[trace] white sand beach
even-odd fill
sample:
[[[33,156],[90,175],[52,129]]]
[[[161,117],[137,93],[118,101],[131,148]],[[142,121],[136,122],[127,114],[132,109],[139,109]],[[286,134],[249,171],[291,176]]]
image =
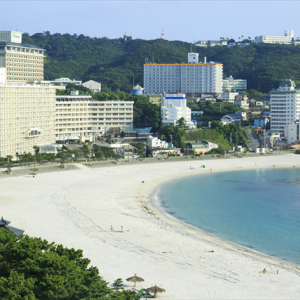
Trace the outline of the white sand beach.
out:
[[[134,165],[115,167],[90,169],[82,165],[79,170],[55,173],[38,174],[34,179],[30,176],[14,177],[0,180],[0,215],[11,221],[11,225],[24,230],[27,235],[43,238],[70,248],[83,249],[83,254],[91,260],[91,265],[97,266],[102,277],[111,283],[117,278],[121,278],[130,288],[133,284],[124,280],[136,274],[146,280],[137,284],[137,288],[148,288],[155,284],[167,290],[158,296],[163,299],[300,299],[300,268],[296,266],[256,253],[251,252],[175,220],[167,217],[155,206],[152,198],[157,188],[166,182],[186,176],[202,174],[209,177],[211,172],[229,171],[245,169],[280,167],[300,167],[300,156],[291,155],[234,159],[212,160],[205,161],[191,160],[185,162]],[[111,232],[111,224],[117,231],[124,227],[124,232]],[[266,267],[267,274],[260,273]],[[207,165],[205,169],[199,167],[203,164]]]

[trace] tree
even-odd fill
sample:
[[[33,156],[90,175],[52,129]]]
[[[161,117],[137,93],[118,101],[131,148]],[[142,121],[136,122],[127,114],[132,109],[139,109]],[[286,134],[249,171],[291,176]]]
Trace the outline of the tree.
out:
[[[183,128],[185,123],[185,121],[184,117],[181,117],[181,118],[177,120],[177,125],[179,128]]]
[[[146,145],[144,143],[138,142],[140,143],[133,143],[131,144],[136,150],[138,154],[139,155],[141,156],[139,157],[144,157],[144,153]]]
[[[58,149],[57,157],[61,159],[60,160],[61,166],[64,166],[65,162],[69,159],[70,159],[71,155],[70,151],[67,149],[62,149],[60,150]]]
[[[54,153],[46,153],[48,154],[44,154],[46,155],[44,156],[47,161],[51,162],[51,165],[54,160],[55,160],[55,156],[56,157]]]
[[[36,158],[37,152],[39,148],[39,147],[35,145],[34,147],[33,145],[34,153],[34,170],[35,168],[36,162]]]
[[[1,299],[26,299],[30,300],[41,299],[46,300],[61,299],[68,300],[95,299],[110,300],[108,299],[123,300],[141,299],[132,291],[121,291],[114,292],[107,286],[107,282],[100,277],[97,267],[89,266],[90,260],[83,257],[82,250],[78,250],[65,248],[61,245],[56,245],[40,238],[35,238],[24,235],[16,236],[8,230],[0,229],[0,295]]]
[[[123,286],[123,282],[121,278],[119,278],[113,283],[113,287],[112,289],[116,291],[122,290],[124,289]]]

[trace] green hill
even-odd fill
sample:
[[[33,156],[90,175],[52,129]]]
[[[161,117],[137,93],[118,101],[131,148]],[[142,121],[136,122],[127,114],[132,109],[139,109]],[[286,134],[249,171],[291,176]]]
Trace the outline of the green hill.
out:
[[[93,38],[82,35],[75,35],[45,32],[32,35],[23,34],[23,43],[38,45],[47,50],[47,56],[45,62],[45,79],[48,80],[61,77],[68,77],[85,81],[91,79],[101,82],[105,86],[114,90],[119,89],[128,93],[132,85],[133,74],[135,79],[135,83],[143,86],[143,65],[146,59],[160,63],[178,63],[187,61],[187,53],[191,51],[191,44],[179,41],[155,40],[134,40],[129,37],[126,43],[123,39]],[[238,47],[228,48],[219,46],[207,48],[193,47],[193,51],[198,52],[202,61],[204,56],[211,60],[223,63],[225,77],[231,75],[235,78],[248,79],[248,89],[253,89],[268,92],[272,87],[277,88],[281,81],[289,77],[295,81],[300,80],[300,46],[284,45],[258,44],[260,45],[250,45],[244,48]]]

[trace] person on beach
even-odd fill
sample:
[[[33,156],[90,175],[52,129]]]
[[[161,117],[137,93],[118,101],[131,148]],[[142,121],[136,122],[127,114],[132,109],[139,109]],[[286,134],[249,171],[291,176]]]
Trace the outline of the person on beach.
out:
[[[277,270],[277,274],[279,274],[279,270]]]
[[[111,231],[113,231],[113,226],[111,224]]]
[[[144,180],[141,182],[144,183]]]
[[[267,272],[265,267],[262,273],[266,274],[265,273]]]
[[[123,226],[121,226],[121,232],[123,232]]]

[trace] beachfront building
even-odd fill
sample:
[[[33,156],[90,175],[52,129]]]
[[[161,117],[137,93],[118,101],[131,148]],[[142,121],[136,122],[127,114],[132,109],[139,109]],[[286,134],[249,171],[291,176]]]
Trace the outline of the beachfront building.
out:
[[[230,74],[230,76],[223,80],[223,91],[231,91],[236,90],[234,91],[241,90],[247,90],[247,80],[243,79],[234,79]]]
[[[60,78],[50,81],[50,84],[53,85],[64,85],[71,84],[78,85],[82,85],[82,81],[73,79],[72,81],[70,78]]]
[[[24,84],[9,83],[11,84],[0,84],[0,157],[5,157],[9,155],[16,157],[17,153],[22,154],[30,152],[33,153],[33,145],[41,146],[47,144],[55,143],[55,88],[48,85]]]
[[[270,96],[271,96],[270,100],[271,118],[271,131],[279,131],[282,135],[284,132],[284,128],[290,124],[292,124],[299,119],[300,109],[300,89],[296,89],[295,82],[290,79],[287,79],[281,83],[279,89],[270,91]]]
[[[287,142],[288,144],[295,143],[295,142],[300,140],[299,135],[299,120],[296,121],[292,123],[287,125],[284,129],[284,135],[287,140]]]
[[[45,50],[40,47],[32,45],[22,44],[22,33],[15,31],[0,31],[0,68],[6,68],[6,83],[22,83],[42,81],[44,78],[44,58]]]
[[[89,80],[89,81],[82,83],[82,87],[83,86],[90,89],[93,93],[101,93],[101,83],[97,82],[93,80]]]
[[[235,95],[236,96],[240,94],[238,92],[234,92],[226,91],[224,92],[222,92],[221,95],[221,99],[223,102],[227,102],[234,103],[235,99]]]
[[[199,53],[188,53],[188,63],[174,64],[164,64],[148,63],[144,64],[144,94],[163,93],[184,93],[191,96],[205,94],[218,94],[222,92],[223,65],[214,61],[207,62],[205,57],[203,63],[199,62]]]
[[[165,98],[163,100],[163,104],[161,108],[161,115],[163,126],[170,125],[176,126],[181,118],[184,118],[185,122],[185,125],[191,128],[195,127],[194,126],[193,122],[191,122],[191,109],[187,107],[186,102],[185,94],[181,93],[177,94],[167,94]]]
[[[218,146],[217,144],[206,141],[197,141],[193,143],[187,143],[185,148],[184,150],[185,154],[193,154],[193,153],[197,154],[201,153],[203,154],[212,150],[218,148]]]
[[[133,101],[123,101],[119,100],[111,101],[94,101],[90,95],[81,95],[76,91],[72,91],[70,95],[56,95],[55,132],[56,143],[68,143],[83,142],[86,140],[94,141],[98,136],[101,136],[107,133],[121,133],[122,130],[133,130]]]
[[[255,42],[256,44],[261,43],[281,44],[293,44],[294,42],[294,31],[290,29],[291,30],[287,30],[284,32],[284,36],[268,36],[264,35],[258,36],[255,37]]]
[[[151,134],[147,139],[147,146],[150,150],[157,149],[163,149],[174,148],[174,146],[172,144],[165,141],[161,140],[157,137],[153,137]]]

